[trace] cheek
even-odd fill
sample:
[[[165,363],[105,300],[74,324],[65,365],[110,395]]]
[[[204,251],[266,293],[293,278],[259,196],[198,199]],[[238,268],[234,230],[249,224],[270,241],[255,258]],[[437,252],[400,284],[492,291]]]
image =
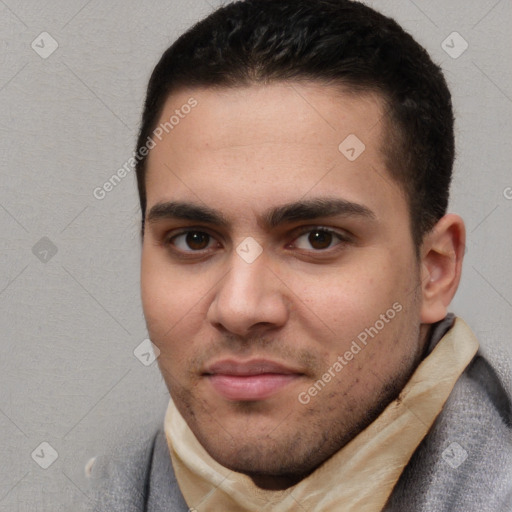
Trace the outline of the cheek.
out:
[[[184,279],[172,276],[168,266],[158,265],[154,258],[143,255],[141,273],[141,295],[143,310],[150,339],[159,350],[158,365],[169,389],[181,380],[181,372],[187,369],[186,361],[190,354],[191,346],[190,340],[193,339],[195,326],[201,325],[198,319],[194,308],[197,298],[187,295]]]
[[[187,291],[187,279],[183,274],[175,271],[160,252],[151,248],[144,248],[142,253],[141,272],[141,297],[144,314],[149,332],[154,343],[159,344],[166,338],[172,335],[175,326],[179,325],[180,319],[185,320],[187,311],[192,308],[193,297]]]
[[[141,267],[141,298],[146,324],[150,339],[160,350],[159,363],[175,373],[186,370],[186,361],[200,351],[206,335],[204,331],[208,300],[208,293],[212,286],[212,282],[205,271],[200,271],[192,266],[185,267],[172,264],[165,252],[151,247],[143,248]]]
[[[323,330],[331,331],[331,335],[351,334],[356,329],[363,327],[369,322],[373,322],[400,298],[404,284],[399,283],[400,277],[381,270],[371,272],[368,265],[362,266],[347,266],[329,271],[324,275],[296,279],[294,288],[296,295],[304,306],[304,310],[312,313],[318,323],[324,326]],[[385,267],[381,260],[380,269]]]
[[[295,276],[294,289],[301,300],[295,302],[300,310],[296,313],[303,323],[305,319],[310,318],[309,325],[302,323],[312,340],[316,340],[315,347],[323,352],[323,360],[331,363],[351,349],[359,353],[353,358],[358,364],[351,364],[346,373],[355,375],[357,368],[378,360],[393,358],[393,349],[397,349],[395,340],[402,337],[403,324],[409,314],[406,304],[413,298],[407,295],[411,285],[411,273],[401,272],[402,265],[392,263],[394,259],[381,252],[372,255],[346,260],[345,264],[322,275],[311,276],[307,278]],[[361,339],[369,345],[360,344],[361,350],[352,341]]]

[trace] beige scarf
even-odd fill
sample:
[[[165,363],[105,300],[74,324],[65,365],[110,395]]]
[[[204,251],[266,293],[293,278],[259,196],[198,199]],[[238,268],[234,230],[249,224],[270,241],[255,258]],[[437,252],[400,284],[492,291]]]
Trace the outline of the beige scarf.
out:
[[[207,453],[191,431],[171,399],[164,420],[165,432],[177,480],[185,500],[193,512],[289,512],[293,511],[330,512],[342,510],[346,512],[376,512],[381,511],[407,463],[442,409],[457,380],[478,350],[478,341],[466,323],[457,317],[454,324],[417,368],[400,395],[400,400],[392,401],[376,420],[301,482],[283,491],[271,491],[258,488],[247,475],[232,471],[219,464]]]

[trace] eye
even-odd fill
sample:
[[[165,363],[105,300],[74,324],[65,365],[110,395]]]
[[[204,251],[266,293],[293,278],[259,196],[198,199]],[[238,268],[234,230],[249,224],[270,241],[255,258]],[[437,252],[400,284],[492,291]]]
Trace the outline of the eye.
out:
[[[338,245],[342,242],[349,242],[348,238],[337,232],[327,228],[321,227],[317,227],[313,229],[310,228],[297,238],[295,239],[294,246],[300,249],[322,251]]]
[[[215,240],[212,236],[205,232],[191,230],[182,232],[167,239],[166,243],[175,246],[179,251],[186,252],[199,252],[210,248],[214,246]]]

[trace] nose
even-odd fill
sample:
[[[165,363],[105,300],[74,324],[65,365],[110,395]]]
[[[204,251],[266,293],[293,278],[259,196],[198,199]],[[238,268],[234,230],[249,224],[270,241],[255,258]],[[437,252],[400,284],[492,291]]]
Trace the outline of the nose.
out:
[[[219,283],[207,314],[208,321],[217,328],[241,336],[245,336],[259,330],[269,330],[281,327],[286,323],[289,313],[289,303],[284,292],[286,286],[277,276],[276,272],[270,268],[264,253],[251,263],[246,262],[234,251],[230,259],[230,269]]]

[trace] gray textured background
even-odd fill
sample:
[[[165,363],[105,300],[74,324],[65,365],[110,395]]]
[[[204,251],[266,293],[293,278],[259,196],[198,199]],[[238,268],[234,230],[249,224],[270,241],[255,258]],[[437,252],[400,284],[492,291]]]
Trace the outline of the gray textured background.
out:
[[[0,0],[0,145],[1,163],[0,218],[1,234],[0,271],[0,423],[1,445],[0,511],[76,511],[86,500],[85,462],[138,425],[151,425],[162,418],[169,397],[155,362],[146,367],[134,356],[134,349],[147,337],[139,296],[139,215],[134,176],[132,172],[101,201],[92,194],[132,156],[147,82],[154,64],[176,36],[215,6],[214,0],[124,1],[75,0],[29,1]],[[512,174],[511,170],[512,48],[509,34],[512,23],[512,3],[504,0],[401,0],[367,2],[395,18],[421,42],[444,69],[453,94],[457,120],[458,155],[450,210],[462,215],[467,224],[468,244],[462,283],[451,310],[466,319],[484,345],[493,349],[495,363],[502,367],[512,359],[510,337],[512,325]],[[450,57],[442,48],[441,43],[456,30],[470,46],[459,58]],[[55,52],[43,59],[30,45],[43,54],[51,49],[51,41],[40,33],[47,32],[59,43]],[[46,470],[35,462],[50,462],[50,449],[43,442],[49,443],[59,456]],[[461,44],[452,38],[447,43],[459,51]]]

